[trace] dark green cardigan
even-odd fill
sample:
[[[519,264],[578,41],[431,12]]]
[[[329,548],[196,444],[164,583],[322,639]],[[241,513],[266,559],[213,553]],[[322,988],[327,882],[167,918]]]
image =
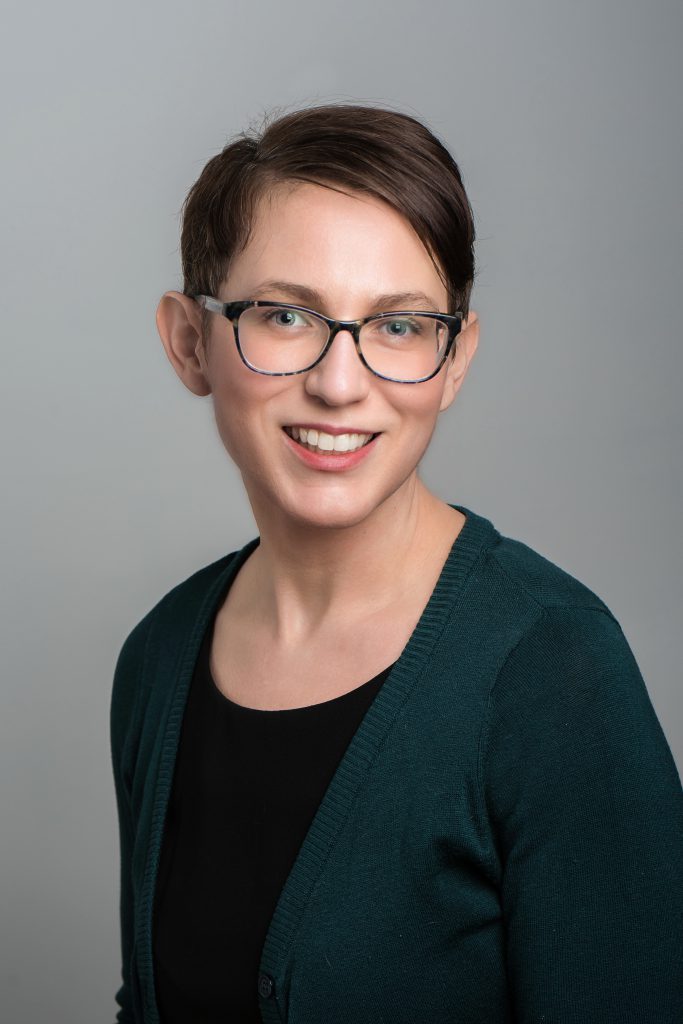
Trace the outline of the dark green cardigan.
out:
[[[601,1024],[680,1024],[683,1020],[683,793],[678,773],[633,654],[616,619],[596,593],[525,544],[501,535],[488,519],[453,504],[467,517],[418,625],[353,737],[316,813],[277,903],[263,948],[257,985],[263,1022],[299,1024]],[[241,565],[259,543],[259,537],[190,576],[164,596],[127,635],[116,664],[111,705],[111,743],[121,842],[122,985],[116,995],[119,1022],[156,1024],[151,929],[157,865],[186,696],[205,627]]]

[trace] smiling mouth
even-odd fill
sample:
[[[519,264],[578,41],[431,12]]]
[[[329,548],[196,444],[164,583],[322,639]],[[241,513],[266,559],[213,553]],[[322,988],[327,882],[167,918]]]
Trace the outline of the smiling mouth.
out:
[[[379,433],[373,434],[327,434],[323,431],[315,430],[306,430],[302,427],[283,427],[284,431],[295,441],[310,452],[314,452],[318,455],[347,455],[351,452],[356,452],[379,436]]]

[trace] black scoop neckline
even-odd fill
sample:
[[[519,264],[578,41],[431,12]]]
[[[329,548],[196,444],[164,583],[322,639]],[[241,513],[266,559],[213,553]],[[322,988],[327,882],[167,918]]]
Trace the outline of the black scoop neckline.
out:
[[[365,696],[367,690],[384,680],[396,662],[389,665],[370,679],[335,697],[307,705],[290,708],[261,709],[239,704],[220,690],[217,685],[210,668],[210,654],[216,615],[214,614],[205,634],[200,654],[200,666],[204,673],[214,700],[220,706],[229,708],[233,713],[251,716],[292,716],[298,714],[311,714],[317,711],[321,713],[330,706],[352,701],[355,697]]]

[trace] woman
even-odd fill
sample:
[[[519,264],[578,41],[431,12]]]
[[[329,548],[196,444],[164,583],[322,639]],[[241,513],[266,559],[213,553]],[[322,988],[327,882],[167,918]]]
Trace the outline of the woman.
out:
[[[190,392],[212,398],[218,431],[244,482],[260,535],[171,589],[130,633],[117,661],[112,700],[112,747],[121,839],[122,986],[117,994],[120,1022],[223,1022],[497,1024],[501,1022],[679,1022],[683,1017],[681,949],[683,798],[677,770],[632,652],[616,619],[595,592],[529,547],[499,533],[487,518],[430,493],[417,472],[439,417],[454,401],[477,349],[479,322],[468,304],[474,275],[472,215],[457,166],[441,143],[413,117],[365,106],[333,105],[297,111],[272,122],[259,137],[241,136],[208,162],[186,199],[182,231],[183,292],[168,291],[159,304],[156,323],[169,360]]]

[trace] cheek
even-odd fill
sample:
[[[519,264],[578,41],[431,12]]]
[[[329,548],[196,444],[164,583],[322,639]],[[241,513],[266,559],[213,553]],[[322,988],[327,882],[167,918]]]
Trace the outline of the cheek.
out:
[[[405,385],[414,389],[403,403],[404,430],[409,436],[408,447],[415,461],[420,461],[430,441],[435,429],[439,414],[439,406],[443,391],[443,385],[441,379],[437,378],[433,380],[416,385]]]
[[[214,415],[217,429],[224,447],[234,463],[239,467],[244,458],[244,450],[245,442],[244,433],[240,426],[241,421],[234,408],[228,403],[218,401],[218,397],[214,394]]]
[[[404,389],[402,393],[398,393],[393,396],[395,405],[405,423],[421,437],[425,434],[430,435],[433,430],[439,414],[439,407],[443,392],[443,380],[438,377],[428,381],[413,385],[395,385]]]
[[[284,388],[279,381],[255,373],[243,367],[227,367],[227,372],[219,378],[214,377],[212,394],[214,415],[219,435],[226,450],[238,467],[253,465],[265,446],[272,446],[277,440],[277,423],[270,405]]]
[[[257,401],[251,382],[245,381],[237,368],[233,366],[225,366],[220,369],[216,366],[212,378],[212,400],[214,416],[219,435],[226,450],[238,466],[244,458],[245,449],[249,446],[250,431],[253,431],[252,422]]]

